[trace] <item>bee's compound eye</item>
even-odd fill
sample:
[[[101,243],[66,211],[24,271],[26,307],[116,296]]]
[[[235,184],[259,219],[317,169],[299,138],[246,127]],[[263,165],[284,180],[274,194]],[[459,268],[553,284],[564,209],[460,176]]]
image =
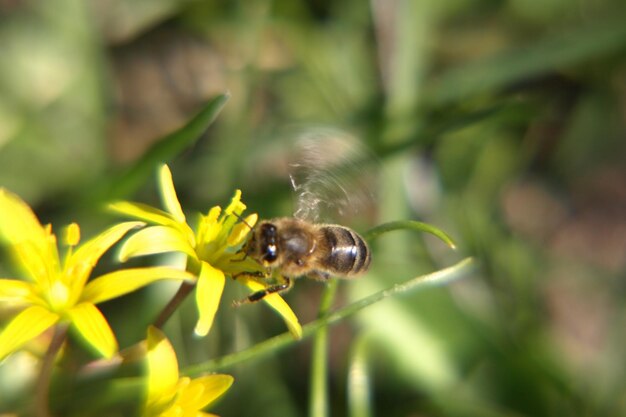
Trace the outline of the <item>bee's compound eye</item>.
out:
[[[278,249],[276,243],[277,238],[276,233],[276,227],[272,224],[267,223],[267,224],[262,225],[261,232],[261,249],[262,257],[263,261],[271,263],[277,259],[278,255]]]
[[[264,251],[263,259],[268,262],[274,262],[277,258],[277,248],[275,244],[269,244],[266,248],[265,253]]]

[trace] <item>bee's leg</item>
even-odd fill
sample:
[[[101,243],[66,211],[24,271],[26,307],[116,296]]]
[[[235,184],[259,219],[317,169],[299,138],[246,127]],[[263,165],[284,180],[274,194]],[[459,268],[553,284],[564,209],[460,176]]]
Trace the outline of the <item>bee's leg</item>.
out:
[[[254,271],[250,271],[252,272],[245,271],[247,272],[242,272],[235,274],[234,273],[231,277],[235,280],[242,276],[249,276],[257,278],[261,278],[265,279],[269,277],[270,274],[268,272]]]
[[[269,286],[263,289],[250,294],[247,298],[234,302],[234,306],[238,306],[242,304],[258,302],[267,296],[276,293],[284,292],[289,290],[293,286],[293,282],[290,278],[286,277],[282,277],[283,281],[281,283]]]
[[[246,260],[247,258],[247,253],[246,255],[245,252],[243,257],[239,259],[232,258],[231,257],[230,262],[242,262]]]
[[[243,257],[240,259],[233,259],[231,258],[230,262],[242,262],[246,260],[248,256],[248,252],[244,249],[246,248],[243,248],[236,252],[236,255],[241,254],[243,254]]]
[[[265,267],[257,263],[259,267],[263,268],[265,271],[244,271],[233,274],[231,274],[231,278],[235,279],[235,281],[238,277],[247,276],[251,276],[257,278],[261,278],[265,279],[271,276],[272,272],[272,269],[268,267]],[[248,252],[242,249],[235,253],[235,255],[242,254],[244,255],[240,258],[236,259],[231,258],[230,262],[234,263],[245,262],[248,258]]]

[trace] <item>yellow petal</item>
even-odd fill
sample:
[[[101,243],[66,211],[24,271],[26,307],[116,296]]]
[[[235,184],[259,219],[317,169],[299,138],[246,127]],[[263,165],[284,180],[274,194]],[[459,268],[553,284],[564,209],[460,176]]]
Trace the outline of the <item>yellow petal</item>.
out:
[[[117,342],[110,327],[101,312],[91,303],[84,302],[75,306],[69,310],[68,314],[73,326],[87,343],[99,354],[106,358],[111,358],[117,350]]]
[[[169,267],[148,267],[144,268],[136,268],[119,270],[103,275],[88,283],[85,287],[80,300],[95,304],[118,297],[136,290],[155,281],[168,279],[193,281],[197,278],[191,273]]]
[[[147,397],[147,406],[153,410],[165,407],[172,399],[175,394],[179,376],[178,371],[178,364],[176,354],[171,344],[162,332],[153,326],[148,327],[146,360],[147,366],[147,384],[148,388]]]
[[[66,270],[70,272],[66,278],[68,280],[67,284],[71,285],[75,291],[80,291],[84,285],[91,271],[101,257],[111,246],[117,242],[131,229],[142,226],[145,223],[139,222],[122,222],[108,229],[81,245],[70,257],[66,266]]]
[[[144,221],[148,223],[164,226],[168,226],[178,230],[189,242],[192,242],[192,246],[195,246],[195,236],[193,231],[187,223],[177,221],[172,214],[144,204],[121,201],[122,202],[113,203],[109,205],[109,209]]]
[[[3,188],[0,188],[0,218],[0,235],[10,244],[15,244],[27,240],[38,242],[44,247],[47,243],[47,237],[44,229],[30,207],[16,195]]]
[[[108,205],[109,209],[118,213],[126,215],[152,224],[166,225],[170,225],[177,223],[173,216],[169,213],[145,204],[139,203],[134,203],[123,201],[115,202]]]
[[[0,303],[13,302],[24,302],[31,301],[35,290],[32,284],[26,282],[13,279],[0,279]]]
[[[171,172],[168,166],[164,164],[161,167],[159,173],[159,182],[162,201],[166,211],[170,213],[177,222],[184,223],[186,220],[175,191]]]
[[[23,277],[44,287],[48,286],[57,275],[59,270],[59,263],[58,252],[54,242],[54,235],[48,235],[49,242],[46,248],[34,241],[24,241],[14,244],[10,249],[12,257],[18,269],[26,275]]]
[[[202,262],[200,275],[197,282],[196,293],[196,301],[199,314],[199,318],[195,329],[195,333],[200,336],[206,336],[211,328],[215,315],[217,311],[225,283],[225,274],[220,270],[215,268],[206,262]]]
[[[286,302],[278,294],[274,293],[263,298],[264,303],[265,302],[281,316],[285,322],[289,330],[296,339],[300,339],[302,336],[302,328],[295,314]],[[255,292],[266,288],[266,286],[251,278],[245,276],[238,279]]]
[[[194,379],[185,387],[181,391],[177,400],[177,403],[186,410],[200,410],[206,407],[225,393],[233,383],[234,379],[232,376],[224,374],[213,374]]]
[[[119,259],[123,262],[133,257],[169,252],[182,252],[192,257],[196,257],[195,251],[188,240],[178,230],[171,227],[161,226],[152,226],[141,230],[128,238],[121,247],[118,255]]]
[[[20,269],[26,273],[28,278],[36,282],[41,282],[45,285],[53,277],[59,266],[58,255],[55,239],[48,228],[42,226],[30,207],[16,195],[3,188],[0,188],[0,238],[8,243],[11,247],[12,254]]]
[[[59,316],[40,306],[31,306],[20,313],[14,318],[0,334],[0,360],[4,359],[7,355],[19,349],[22,345],[36,337],[52,326],[59,320]]]
[[[96,264],[98,260],[108,249],[122,238],[126,233],[132,229],[140,227],[144,225],[144,222],[135,221],[118,223],[86,242],[77,249],[73,256],[81,261],[88,261],[92,266]]]

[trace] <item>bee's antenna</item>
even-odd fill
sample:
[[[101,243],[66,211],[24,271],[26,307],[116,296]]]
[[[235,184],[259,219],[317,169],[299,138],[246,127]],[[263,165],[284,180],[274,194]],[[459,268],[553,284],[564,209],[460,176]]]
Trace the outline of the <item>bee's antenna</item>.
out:
[[[234,215],[244,224],[251,230],[253,230],[253,228],[244,218],[237,214],[238,213],[233,212],[232,214]]]

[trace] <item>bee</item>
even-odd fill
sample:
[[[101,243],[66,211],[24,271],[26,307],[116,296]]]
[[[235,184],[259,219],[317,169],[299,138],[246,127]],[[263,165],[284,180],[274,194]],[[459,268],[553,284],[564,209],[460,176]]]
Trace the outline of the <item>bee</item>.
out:
[[[318,222],[318,213],[322,205],[336,205],[335,210],[344,214],[346,208],[353,208],[358,189],[351,183],[346,183],[353,173],[346,177],[345,159],[352,161],[354,156],[343,152],[341,159],[330,162],[319,154],[321,150],[328,156],[328,149],[353,149],[346,145],[346,137],[325,134],[310,136],[302,142],[304,157],[300,156],[300,163],[290,165],[305,174],[301,183],[290,173],[292,185],[298,196],[298,206],[293,217],[283,217],[260,221],[252,230],[250,237],[243,249],[246,257],[250,257],[267,269],[267,278],[272,277],[279,282],[251,295],[243,302],[254,302],[262,299],[269,294],[286,291],[292,287],[294,278],[303,276],[323,281],[332,276],[347,278],[357,277],[367,271],[371,262],[371,251],[363,237],[350,228],[337,224],[327,224]],[[331,201],[327,199],[328,194],[334,195]],[[354,194],[346,192],[353,189]]]
[[[279,270],[284,282],[254,293],[247,298],[251,302],[258,301],[270,293],[285,291],[292,286],[292,278],[303,276],[320,280],[325,280],[332,276],[351,278],[363,274],[368,270],[371,260],[371,252],[366,242],[358,233],[347,227],[334,224],[315,224],[296,218],[283,217],[260,222],[255,228],[244,252],[270,270]]]

